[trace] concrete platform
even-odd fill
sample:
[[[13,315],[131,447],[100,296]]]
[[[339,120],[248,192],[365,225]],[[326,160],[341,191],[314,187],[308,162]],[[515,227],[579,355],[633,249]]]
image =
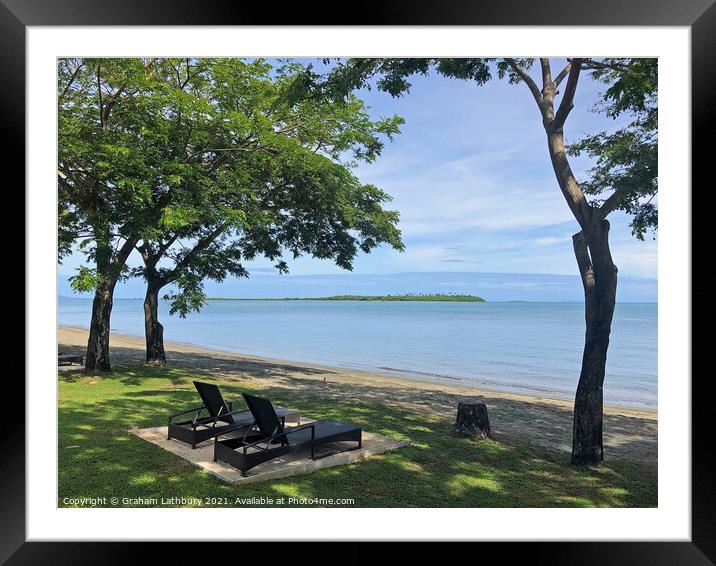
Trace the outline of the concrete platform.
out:
[[[311,473],[318,470],[353,463],[409,444],[405,441],[398,441],[363,431],[361,449],[333,454],[312,461],[308,453],[290,454],[262,464],[250,470],[246,477],[242,477],[239,471],[228,464],[213,461],[213,440],[200,444],[194,450],[188,445],[173,439],[167,440],[167,427],[157,427],[142,429],[130,429],[129,432],[178,456],[201,468],[220,479],[233,485],[242,485]],[[302,420],[302,424],[313,422]],[[335,443],[336,449],[342,443]]]

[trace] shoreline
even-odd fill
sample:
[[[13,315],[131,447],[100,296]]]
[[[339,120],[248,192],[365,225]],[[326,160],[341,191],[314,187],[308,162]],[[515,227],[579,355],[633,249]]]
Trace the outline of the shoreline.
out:
[[[357,404],[382,405],[408,413],[427,415],[446,433],[451,429],[457,405],[462,402],[479,402],[487,404],[493,438],[501,442],[536,446],[565,457],[571,450],[573,419],[573,401],[569,400],[476,388],[452,383],[438,383],[374,372],[240,354],[188,344],[166,341],[165,346],[169,370],[187,371],[189,378],[209,376],[223,383],[260,389],[269,397],[278,393],[308,400],[320,397],[327,402],[350,406]],[[658,458],[658,416],[656,410],[610,405],[604,405],[604,447],[608,458],[625,459],[655,468]],[[112,362],[118,368],[143,366],[145,359],[144,338],[112,332],[110,343]],[[58,326],[58,347],[80,353],[86,348],[88,329],[79,327]],[[90,385],[97,382],[97,376],[80,377]]]
[[[567,396],[560,396],[551,391],[530,393],[520,390],[519,386],[515,386],[515,391],[500,389],[505,385],[496,383],[494,387],[483,382],[473,384],[465,378],[449,376],[431,376],[422,377],[410,370],[403,370],[396,368],[361,369],[354,366],[344,366],[260,356],[248,353],[225,350],[205,345],[187,342],[165,340],[165,351],[190,352],[253,361],[296,366],[322,370],[326,372],[351,374],[369,381],[381,378],[388,386],[393,381],[410,384],[417,390],[423,390],[431,386],[467,396],[489,395],[535,402],[547,402],[572,407],[573,399]],[[604,403],[604,409],[621,413],[632,413],[636,416],[656,418],[658,413],[658,407],[612,403]],[[144,340],[142,336],[112,331],[111,335],[110,350],[113,342],[131,342],[134,347],[144,349]],[[88,327],[69,325],[57,325],[58,345],[64,330],[87,333]]]

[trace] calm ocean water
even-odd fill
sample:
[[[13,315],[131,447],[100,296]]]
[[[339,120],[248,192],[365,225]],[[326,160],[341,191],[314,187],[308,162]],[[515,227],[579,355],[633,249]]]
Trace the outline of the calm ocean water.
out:
[[[165,327],[165,339],[240,353],[394,374],[435,381],[532,394],[570,398],[574,395],[580,368],[584,329],[583,305],[578,303],[496,303],[281,301],[210,301],[202,311],[182,319],[168,314],[168,302],[160,306],[160,319]],[[616,307],[605,382],[605,401],[609,403],[653,407],[657,405],[657,305],[621,303]],[[142,299],[115,299],[111,322],[112,331],[143,336]],[[61,325],[88,326],[91,300],[60,297],[58,320]]]

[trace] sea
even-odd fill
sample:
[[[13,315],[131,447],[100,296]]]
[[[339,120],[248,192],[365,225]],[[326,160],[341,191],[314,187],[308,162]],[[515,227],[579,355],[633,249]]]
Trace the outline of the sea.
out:
[[[584,338],[584,305],[580,303],[536,302],[403,302],[267,300],[210,300],[201,311],[183,318],[169,315],[169,302],[159,304],[165,340],[238,353],[382,373],[400,377],[539,396],[572,399],[577,388]],[[615,310],[604,384],[605,403],[646,408],[657,407],[657,332],[658,306],[654,303],[618,303]],[[142,299],[115,299],[111,320],[111,331],[143,337],[143,303]],[[91,299],[58,297],[58,321],[59,325],[89,327]]]

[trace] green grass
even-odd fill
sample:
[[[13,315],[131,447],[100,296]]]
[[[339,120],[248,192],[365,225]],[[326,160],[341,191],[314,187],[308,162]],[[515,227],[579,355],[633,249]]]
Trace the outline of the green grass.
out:
[[[453,437],[448,420],[358,401],[346,404],[324,399],[312,388],[307,392],[279,388],[261,390],[281,405],[298,408],[306,418],[332,418],[360,424],[367,431],[411,441],[413,445],[351,465],[322,470],[312,474],[246,486],[230,486],[177,457],[127,432],[131,426],[145,427],[165,425],[169,412],[197,404],[191,378],[212,379],[208,376],[176,369],[135,366],[118,368],[109,376],[85,376],[77,371],[59,373],[59,506],[65,497],[200,498],[205,506],[237,506],[236,498],[293,496],[303,498],[354,498],[356,507],[510,507],[655,506],[657,502],[656,475],[637,463],[613,461],[598,469],[575,469],[568,464],[568,455],[536,451],[533,447]],[[236,399],[250,389],[232,382],[218,382],[228,398]],[[228,502],[207,503],[204,498],[227,498]]]
[[[390,301],[413,302],[485,302],[484,298],[477,296],[458,294],[449,294],[413,294],[391,295],[376,296],[360,295],[339,295],[323,297],[309,298],[210,298],[206,300],[222,301],[220,300],[241,300],[264,301]]]

